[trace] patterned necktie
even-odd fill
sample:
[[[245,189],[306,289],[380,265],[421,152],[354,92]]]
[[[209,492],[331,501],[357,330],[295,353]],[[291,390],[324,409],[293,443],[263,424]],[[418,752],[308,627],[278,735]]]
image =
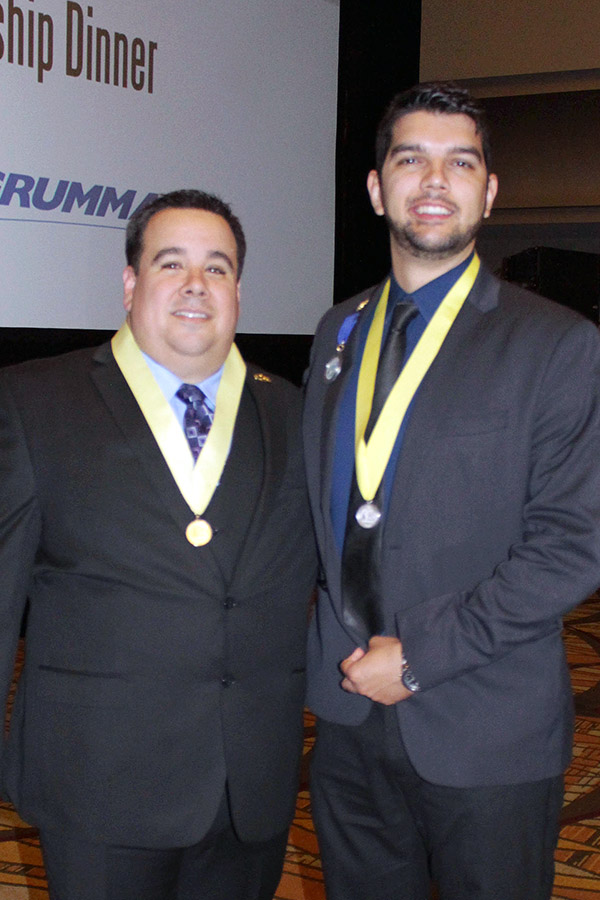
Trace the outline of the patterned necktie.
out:
[[[383,628],[383,604],[381,594],[381,559],[383,519],[372,529],[362,528],[355,519],[355,513],[364,501],[357,484],[354,471],[350,492],[345,536],[342,557],[342,593],[345,622],[361,635],[366,645],[371,636],[382,633]],[[386,400],[401,370],[406,348],[406,329],[410,321],[418,312],[416,305],[411,299],[396,304],[386,339],[380,356],[376,378],[371,414],[365,432],[365,438],[368,439]],[[384,490],[382,481],[375,498],[375,503],[382,512],[384,507]]]
[[[214,414],[206,402],[206,396],[203,391],[194,385],[183,383],[175,395],[187,404],[184,416],[184,430],[195,462],[196,461],[205,443],[213,421]]]

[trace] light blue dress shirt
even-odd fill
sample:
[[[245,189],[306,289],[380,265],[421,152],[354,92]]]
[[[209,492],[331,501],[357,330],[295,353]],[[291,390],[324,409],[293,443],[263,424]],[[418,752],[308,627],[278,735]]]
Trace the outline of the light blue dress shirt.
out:
[[[144,358],[167,401],[173,410],[182,429],[186,407],[186,403],[175,395],[183,382],[179,377],[147,355],[142,351]],[[224,365],[213,374],[203,381],[194,384],[205,393],[208,407],[214,412],[216,405],[216,398],[224,367]]]

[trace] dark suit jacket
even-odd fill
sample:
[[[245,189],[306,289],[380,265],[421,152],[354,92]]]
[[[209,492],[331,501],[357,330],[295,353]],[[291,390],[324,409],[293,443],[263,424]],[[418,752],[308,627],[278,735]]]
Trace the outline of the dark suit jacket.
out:
[[[102,347],[0,371],[0,656],[4,689],[8,687],[25,599],[29,597],[25,666],[14,709],[2,773],[7,793],[25,818],[38,826],[76,829],[93,840],[147,846],[186,846],[201,839],[214,818],[227,779],[235,825],[244,840],[263,840],[287,828],[293,812],[302,739],[307,604],[316,568],[300,450],[298,392],[281,379],[255,380],[250,366],[223,479],[205,515],[217,530],[210,545],[194,549],[184,536],[192,516],[107,345]]]
[[[459,786],[522,782],[557,775],[568,762],[571,748],[572,698],[561,638],[561,617],[600,584],[600,346],[596,328],[571,311],[498,280],[482,267],[473,289],[416,395],[396,470],[383,537],[383,599],[387,633],[397,635],[423,691],[396,705],[402,736],[414,767],[432,783]],[[334,355],[339,327],[363,295],[329,311],[321,322],[313,348],[305,407],[305,445],[311,501],[325,577],[309,639],[309,703],[317,714],[331,721],[355,725],[368,715],[370,700],[341,690],[338,665],[359,643],[344,622],[340,592],[340,560],[331,529],[330,490],[338,406],[352,363],[357,331],[365,324],[362,316],[344,352],[342,373],[333,383],[324,380],[325,363]]]

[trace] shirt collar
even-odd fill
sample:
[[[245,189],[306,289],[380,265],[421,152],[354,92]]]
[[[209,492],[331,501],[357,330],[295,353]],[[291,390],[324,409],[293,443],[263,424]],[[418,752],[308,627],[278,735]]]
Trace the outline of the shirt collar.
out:
[[[150,357],[142,351],[144,357],[154,377],[166,398],[169,404],[173,399],[182,382],[181,378],[170,371]],[[207,399],[209,406],[214,410],[216,406],[216,397],[224,366],[221,366],[219,370],[203,381],[196,383],[196,386],[200,388],[204,393]]]
[[[456,266],[430,282],[424,285],[412,294],[408,294],[398,283],[392,272],[390,290],[390,308],[409,297],[414,301],[420,313],[426,321],[430,321],[445,296],[465,270],[473,259],[474,251],[468,257]]]

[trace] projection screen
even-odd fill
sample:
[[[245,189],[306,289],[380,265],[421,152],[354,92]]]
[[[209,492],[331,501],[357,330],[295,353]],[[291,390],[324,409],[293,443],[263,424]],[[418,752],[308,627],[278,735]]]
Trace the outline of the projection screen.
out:
[[[331,304],[338,20],[338,3],[327,0],[150,0],[95,0],[91,6],[69,0],[1,0],[0,5],[0,119],[2,126],[0,169],[0,246],[3,292],[0,313],[1,327],[74,328],[108,329],[119,326],[124,314],[121,306],[124,232],[128,217],[149,195],[183,187],[196,187],[219,194],[232,205],[246,229],[249,249],[242,285],[241,332],[312,333],[320,314]]]

